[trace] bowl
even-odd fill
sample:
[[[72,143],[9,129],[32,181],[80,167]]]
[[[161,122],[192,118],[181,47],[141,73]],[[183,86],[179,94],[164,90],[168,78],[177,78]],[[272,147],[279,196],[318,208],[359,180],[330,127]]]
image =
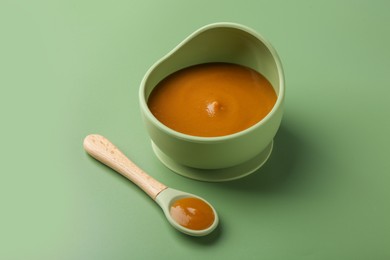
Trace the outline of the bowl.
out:
[[[235,23],[214,23],[205,26],[195,31],[151,67],[146,73],[142,80],[139,91],[139,100],[141,113],[155,153],[162,163],[175,172],[190,178],[207,181],[221,181],[237,179],[247,175],[258,169],[266,162],[272,151],[273,139],[276,134],[282,119],[285,88],[283,70],[280,60],[275,50],[268,41],[251,28]],[[169,75],[179,70],[190,66],[211,62],[224,62],[237,64],[251,68],[265,76],[272,85],[277,95],[276,103],[267,116],[256,124],[242,131],[229,135],[214,137],[201,137],[184,134],[176,131],[166,126],[156,119],[149,109],[147,103],[149,95],[159,82]]]

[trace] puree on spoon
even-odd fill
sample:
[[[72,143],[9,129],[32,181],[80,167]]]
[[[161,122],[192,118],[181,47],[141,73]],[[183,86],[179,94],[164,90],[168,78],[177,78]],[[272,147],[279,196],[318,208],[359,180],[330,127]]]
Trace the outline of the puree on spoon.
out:
[[[170,213],[173,219],[180,225],[187,228],[194,230],[203,230],[209,228],[214,222],[214,214],[213,210],[207,203],[200,199],[193,197],[187,197],[176,200],[172,205],[170,209]]]
[[[250,68],[235,64],[219,63],[208,63],[196,65],[182,69],[170,75],[161,81],[153,90],[148,100],[148,106],[155,117],[162,123],[172,129],[185,134],[204,137],[212,137],[228,135],[247,129],[261,120],[272,110],[277,98],[274,88],[264,76]]]

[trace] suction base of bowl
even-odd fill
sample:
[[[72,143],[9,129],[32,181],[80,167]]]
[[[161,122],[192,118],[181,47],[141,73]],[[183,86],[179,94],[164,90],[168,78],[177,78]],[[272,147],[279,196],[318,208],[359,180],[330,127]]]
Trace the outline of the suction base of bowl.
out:
[[[183,176],[193,179],[202,181],[213,182],[220,182],[233,180],[241,178],[246,176],[254,172],[262,166],[268,159],[272,152],[273,146],[273,140],[261,153],[260,153],[253,158],[239,165],[227,168],[210,170],[200,169],[190,167],[182,165],[177,163],[165,154],[152,142],[152,145],[154,152],[160,161],[167,167],[176,173]]]

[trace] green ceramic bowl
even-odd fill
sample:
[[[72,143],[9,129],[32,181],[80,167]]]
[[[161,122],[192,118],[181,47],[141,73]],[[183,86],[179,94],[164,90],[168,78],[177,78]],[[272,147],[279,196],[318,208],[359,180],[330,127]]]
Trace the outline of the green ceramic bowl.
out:
[[[170,52],[152,66],[145,75],[140,85],[139,97],[141,112],[156,155],[164,164],[176,172],[195,179],[215,181],[235,179],[247,175],[261,166],[267,159],[272,150],[273,139],[281,123],[285,88],[283,71],[281,63],[275,50],[265,39],[253,30],[242,25],[231,23],[214,23],[203,27],[194,32]],[[250,128],[234,134],[218,137],[200,137],[187,135],[168,128],[154,117],[147,105],[148,98],[152,90],[162,79],[176,71],[189,66],[208,62],[228,62],[250,67],[263,75],[271,82],[278,96],[276,103],[270,113],[262,120]]]

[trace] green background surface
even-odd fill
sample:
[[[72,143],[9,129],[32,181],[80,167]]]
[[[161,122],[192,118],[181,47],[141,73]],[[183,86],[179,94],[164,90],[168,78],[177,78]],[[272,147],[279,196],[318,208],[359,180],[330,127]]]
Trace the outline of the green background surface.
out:
[[[118,1],[42,0],[30,1],[0,0],[0,111],[1,115],[0,218],[0,259],[268,259],[390,259],[390,164],[389,80],[390,58],[390,1],[146,1]],[[203,25],[220,21],[237,22],[255,29],[272,43],[280,55],[286,74],[286,95],[285,116],[275,140],[274,152],[264,167],[246,178],[226,183],[208,183],[191,180],[175,174],[163,166],[154,155],[140,117],[137,97],[140,81],[148,68],[190,34]],[[165,219],[159,207],[134,185],[121,176],[93,160],[82,149],[82,139],[89,133],[99,133],[109,138],[129,157],[151,175],[171,187],[197,194],[209,200],[219,212],[221,221],[219,229],[208,237],[196,238],[186,236],[174,230]]]

